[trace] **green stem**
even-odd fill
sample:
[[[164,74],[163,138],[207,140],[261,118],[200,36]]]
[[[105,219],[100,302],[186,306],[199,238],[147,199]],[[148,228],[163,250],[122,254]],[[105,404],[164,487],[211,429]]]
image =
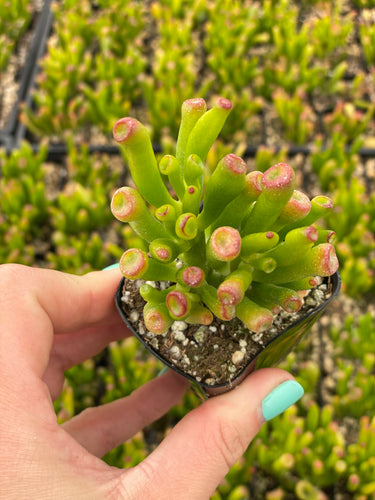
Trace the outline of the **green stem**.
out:
[[[160,290],[154,287],[149,284],[144,284],[140,287],[139,292],[140,294],[145,301],[151,303],[155,305],[165,303],[166,297],[171,290],[170,288],[164,290]]]
[[[311,276],[297,280],[281,284],[284,286],[291,289],[299,291],[308,290],[315,287],[319,285],[320,279],[314,276]]]
[[[198,155],[194,154],[190,154],[187,158],[185,162],[184,177],[186,185],[193,185],[200,188],[201,192],[203,188],[204,178],[204,164]]]

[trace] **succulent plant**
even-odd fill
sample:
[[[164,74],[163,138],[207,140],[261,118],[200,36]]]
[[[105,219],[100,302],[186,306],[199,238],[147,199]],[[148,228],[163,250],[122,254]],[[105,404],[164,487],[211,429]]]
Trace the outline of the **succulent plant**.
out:
[[[115,123],[113,131],[115,140],[122,146],[136,188],[128,186],[119,188],[112,196],[111,211],[117,219],[128,224],[147,243],[148,251],[137,248],[126,249],[120,260],[120,270],[130,280],[145,280],[139,291],[146,302],[144,309],[144,319],[147,329],[155,334],[164,334],[175,320],[183,320],[187,323],[209,325],[215,316],[224,321],[238,317],[251,332],[260,332],[272,326],[275,313],[281,309],[294,313],[302,307],[302,292],[317,285],[317,276],[326,277],[336,273],[338,262],[332,242],[334,235],[333,231],[317,229],[313,223],[332,209],[332,201],[324,196],[317,196],[311,200],[296,188],[295,171],[286,163],[279,163],[268,168],[264,173],[257,171],[248,172],[245,161],[234,154],[228,154],[219,161],[213,172],[208,173],[204,167],[207,154],[220,132],[232,108],[230,101],[220,96],[209,111],[203,98],[188,99],[183,103],[175,156],[165,155],[157,162],[146,127],[131,117],[122,118]],[[167,281],[166,288],[157,289],[146,281]]]

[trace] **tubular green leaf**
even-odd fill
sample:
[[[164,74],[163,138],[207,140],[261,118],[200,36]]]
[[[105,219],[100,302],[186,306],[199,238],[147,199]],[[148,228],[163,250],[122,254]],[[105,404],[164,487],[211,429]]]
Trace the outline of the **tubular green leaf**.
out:
[[[233,154],[228,154],[220,161],[210,178],[208,179],[205,190],[203,208],[198,217],[199,229],[204,229],[216,219],[225,206],[238,196],[245,187],[246,183],[246,163],[239,157]]]
[[[279,216],[283,208],[293,194],[295,183],[295,174],[292,168],[287,163],[279,163],[269,168],[262,176],[262,192],[258,198],[245,224],[241,234],[246,235],[251,233],[264,231],[269,229]]]
[[[219,134],[232,108],[232,103],[227,99],[220,97],[217,100],[213,108],[212,108],[201,116],[191,131],[188,138],[185,151],[185,159],[189,157],[192,154],[197,154],[203,162],[205,162],[208,152]]]
[[[206,102],[201,98],[192,98],[194,99],[189,99],[183,102],[181,109],[181,120],[176,147],[176,157],[182,169],[183,169],[185,161],[185,154],[188,141],[190,134],[198,120],[205,114],[207,109]]]
[[[163,182],[158,169],[157,164],[150,137],[146,128],[138,121],[129,117],[120,119],[116,122],[113,128],[113,135],[116,141],[120,144],[124,151],[133,180],[142,196],[150,203],[157,207],[167,203],[175,206],[179,204],[172,198]]]

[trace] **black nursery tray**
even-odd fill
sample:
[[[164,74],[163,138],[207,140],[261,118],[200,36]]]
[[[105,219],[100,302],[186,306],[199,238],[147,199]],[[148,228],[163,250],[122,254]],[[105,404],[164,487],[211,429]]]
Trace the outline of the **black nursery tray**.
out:
[[[30,101],[31,88],[33,88],[38,66],[38,61],[44,51],[46,40],[50,31],[52,22],[52,13],[50,8],[51,0],[45,0],[42,8],[40,12],[36,11],[30,24],[27,35],[30,40],[27,50],[24,64],[18,69],[14,83],[17,88],[14,99],[12,99],[8,106],[8,111],[5,116],[3,125],[0,129],[0,145],[9,151],[18,146],[24,135],[23,126],[19,120],[20,109],[21,103]]]

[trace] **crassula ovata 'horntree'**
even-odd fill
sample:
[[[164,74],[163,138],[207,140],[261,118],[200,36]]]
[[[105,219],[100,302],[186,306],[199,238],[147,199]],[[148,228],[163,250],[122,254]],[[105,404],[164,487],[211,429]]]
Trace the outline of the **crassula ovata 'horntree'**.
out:
[[[336,273],[338,262],[332,242],[335,236],[333,231],[318,229],[313,224],[332,209],[332,201],[324,196],[317,196],[312,199],[296,189],[295,172],[286,162],[273,165],[263,173],[259,171],[248,172],[244,160],[234,154],[226,154],[211,173],[205,167],[207,154],[222,128],[232,108],[231,101],[219,97],[209,111],[203,98],[193,98],[183,103],[175,156],[165,155],[157,162],[147,129],[138,120],[128,117],[117,120],[113,130],[115,140],[123,147],[131,174],[136,187],[122,187],[114,193],[111,204],[112,213],[118,220],[128,223],[146,243],[148,252],[136,247],[126,250],[120,260],[120,270],[130,280],[145,280],[139,291],[145,301],[144,320],[147,328],[155,334],[164,334],[175,320],[183,320],[187,323],[209,325],[215,316],[224,321],[238,317],[251,332],[266,331],[272,324],[274,316],[281,308],[287,312],[297,312],[302,306],[302,292],[317,285],[319,277],[326,277]],[[167,286],[159,289],[151,285],[148,281],[167,281]]]

